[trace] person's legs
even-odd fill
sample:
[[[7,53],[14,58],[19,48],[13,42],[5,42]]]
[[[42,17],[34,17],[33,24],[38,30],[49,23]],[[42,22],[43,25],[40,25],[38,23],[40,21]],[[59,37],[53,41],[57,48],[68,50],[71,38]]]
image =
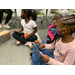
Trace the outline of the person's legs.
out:
[[[31,37],[27,39],[27,43],[24,45],[30,46],[28,47],[33,48],[32,41],[33,43],[36,39],[37,41],[37,36],[36,35],[32,35]]]
[[[39,54],[34,46],[33,45],[33,50],[32,59],[32,63],[30,64],[35,65],[40,65],[41,64],[41,60],[40,62],[38,61],[42,58],[40,58],[40,54]],[[36,44],[37,48],[39,48],[39,46],[40,45]]]
[[[45,65],[47,64],[43,62],[40,56],[40,55],[34,46],[33,45],[33,49],[32,60],[32,65]],[[42,53],[47,55],[53,58],[54,58],[53,51],[46,49],[44,49],[40,48],[38,44],[36,44],[37,47]]]
[[[2,21],[3,13],[3,9],[0,9],[0,28],[2,28]]]
[[[8,26],[8,23],[10,20],[12,16],[12,10],[8,9],[4,9],[4,12],[8,14],[7,15],[5,23],[6,26],[3,27],[7,28],[11,28]]]
[[[37,36],[36,35],[32,35],[31,37],[27,39],[27,41],[34,42],[36,39],[37,41]]]
[[[43,42],[43,44],[48,44],[47,40],[51,40],[47,37]]]
[[[0,25],[2,23],[3,13],[3,9],[0,9]]]
[[[20,36],[24,35],[24,33],[22,33],[14,32],[12,35],[12,37],[24,44],[28,41],[24,38]]]
[[[8,14],[6,18],[5,25],[9,22],[12,16],[12,10],[8,9],[4,9],[4,12]]]

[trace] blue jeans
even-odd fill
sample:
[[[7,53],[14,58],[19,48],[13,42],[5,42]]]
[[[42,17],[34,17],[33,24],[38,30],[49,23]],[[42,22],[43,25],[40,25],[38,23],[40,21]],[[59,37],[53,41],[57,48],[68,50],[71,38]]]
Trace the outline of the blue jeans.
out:
[[[33,47],[32,61],[32,65],[47,65],[47,64],[43,62],[40,55],[34,46]],[[36,44],[36,47],[44,54],[49,56],[50,57],[54,58],[53,51],[52,51],[48,49],[44,49],[40,48],[38,44]]]
[[[51,39],[47,37],[42,43],[45,44],[49,44],[51,43],[45,40],[51,40]]]

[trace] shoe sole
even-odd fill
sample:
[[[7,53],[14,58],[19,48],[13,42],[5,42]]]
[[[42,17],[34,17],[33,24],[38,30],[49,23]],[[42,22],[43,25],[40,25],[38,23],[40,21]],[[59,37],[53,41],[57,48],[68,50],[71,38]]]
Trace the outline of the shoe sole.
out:
[[[31,42],[30,48],[33,48],[33,44]]]
[[[17,40],[16,44],[18,47],[19,44]]]

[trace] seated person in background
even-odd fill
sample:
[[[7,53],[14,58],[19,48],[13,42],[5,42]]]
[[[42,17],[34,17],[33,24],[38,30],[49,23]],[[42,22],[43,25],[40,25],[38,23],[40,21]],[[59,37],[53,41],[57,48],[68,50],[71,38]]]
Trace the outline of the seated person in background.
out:
[[[46,39],[44,39],[43,43],[45,44],[49,44],[51,40],[53,40],[56,33],[56,29],[57,25],[56,20],[57,22],[59,18],[60,19],[62,16],[63,15],[57,14],[55,15],[54,16],[52,20],[53,24],[50,25],[48,29],[48,34]]]
[[[12,16],[12,12],[13,13],[11,9],[0,9],[0,28],[2,28],[2,23],[3,13],[6,12],[4,13],[8,14],[6,18],[5,24],[3,26],[4,28],[8,28],[8,29],[12,28],[8,25],[8,23],[10,20]]]
[[[36,11],[35,11],[28,9],[22,9],[21,13],[22,21],[21,19],[21,24],[22,28],[19,30],[12,30],[15,32],[12,34],[13,38],[17,40],[16,44],[19,45],[20,43],[24,43],[22,44],[29,46],[31,49],[32,47],[32,41],[33,43],[36,39],[37,41],[37,36],[35,34],[37,31],[37,27],[36,22],[35,22],[37,18],[37,14]],[[28,34],[25,38],[24,36],[25,33],[29,33]],[[21,33],[19,32],[24,31]]]
[[[60,36],[61,38],[61,36],[62,35],[58,34],[57,29],[57,21],[63,16],[59,14],[57,14],[55,15],[54,16],[52,20],[53,24],[52,24],[49,26],[47,38],[42,42],[45,44],[49,44],[53,42],[54,40]],[[37,40],[35,41],[39,43],[37,44],[41,43]],[[32,56],[33,52],[32,53],[31,51],[30,56]],[[53,51],[52,49],[51,54],[52,56]],[[36,44],[37,48],[38,47],[40,46]],[[33,48],[34,50],[34,45]],[[57,34],[59,35],[56,35]]]

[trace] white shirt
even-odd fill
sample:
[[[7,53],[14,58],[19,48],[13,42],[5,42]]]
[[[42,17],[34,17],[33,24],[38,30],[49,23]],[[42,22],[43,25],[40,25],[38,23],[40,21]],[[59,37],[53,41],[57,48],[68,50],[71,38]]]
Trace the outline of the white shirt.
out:
[[[30,20],[26,25],[25,20],[26,19],[22,19],[21,22],[21,24],[23,28],[23,32],[26,33],[30,34],[35,30],[33,28],[37,27],[36,23],[34,22],[36,21]]]

